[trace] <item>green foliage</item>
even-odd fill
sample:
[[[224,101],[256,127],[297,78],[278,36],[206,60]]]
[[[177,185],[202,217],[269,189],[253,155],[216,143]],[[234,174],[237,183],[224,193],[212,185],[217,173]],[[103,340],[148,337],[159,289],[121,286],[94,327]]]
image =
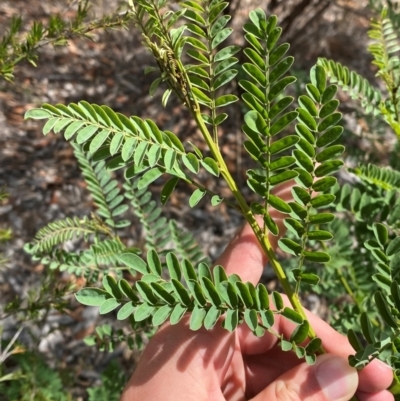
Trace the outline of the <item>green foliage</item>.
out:
[[[102,381],[100,386],[88,389],[89,401],[118,401],[123,388],[125,386],[126,378],[121,368],[114,359],[107,367],[104,371],[101,376]]]
[[[62,46],[66,46],[71,37],[91,38],[91,32],[100,29],[109,29],[126,27],[130,19],[128,13],[120,15],[116,12],[95,20],[87,20],[88,12],[91,6],[90,0],[79,1],[78,9],[73,19],[69,20],[64,19],[61,15],[52,15],[47,23],[40,21],[34,21],[28,32],[23,31],[24,26],[23,21],[21,16],[14,16],[6,33],[0,40],[0,77],[11,82],[14,78],[14,71],[17,65],[25,60],[36,67],[36,64],[39,57],[38,50],[45,45]]]
[[[320,340],[307,320],[299,299],[304,290],[322,294],[332,305],[333,325],[347,333],[356,353],[348,360],[359,369],[377,357],[387,360],[396,370],[400,369],[398,348],[400,295],[398,274],[399,258],[399,172],[375,165],[361,166],[347,171],[354,173],[354,179],[341,187],[334,176],[345,163],[339,158],[346,150],[338,143],[343,131],[336,92],[340,88],[359,100],[364,111],[381,117],[400,138],[398,103],[399,69],[397,35],[384,10],[379,20],[372,22],[369,34],[374,42],[368,47],[386,89],[381,92],[358,74],[332,60],[320,59],[311,70],[304,92],[294,99],[289,88],[296,80],[289,72],[295,60],[288,53],[290,45],[278,43],[282,31],[275,16],[267,16],[260,8],[249,13],[249,21],[243,26],[245,40],[243,74],[238,84],[244,91],[239,100],[229,84],[236,78],[239,48],[226,42],[232,32],[228,24],[230,17],[222,14],[228,2],[199,0],[183,1],[169,10],[167,1],[131,0],[129,14],[142,33],[144,43],[158,63],[159,75],[149,89],[152,96],[159,86],[167,87],[161,100],[164,106],[173,92],[190,113],[208,147],[204,153],[191,144],[183,144],[178,134],[163,129],[150,120],[115,112],[108,107],[82,102],[65,105],[43,105],[26,113],[26,118],[45,121],[43,134],[63,132],[65,139],[71,142],[97,209],[90,218],[74,218],[55,223],[42,230],[27,249],[44,263],[76,274],[96,270],[102,274],[95,275],[92,286],[81,289],[75,296],[83,305],[99,306],[100,314],[116,313],[117,319],[128,322],[130,332],[115,330],[109,325],[101,326],[87,342],[109,351],[120,341],[139,347],[152,330],[166,321],[176,324],[188,313],[191,330],[210,329],[218,323],[231,332],[244,323],[257,337],[269,332],[279,337],[282,350],[291,350],[311,364],[322,350]],[[167,220],[148,190],[155,181],[163,184],[160,202],[164,205],[182,182],[196,188],[189,199],[190,208],[211,195],[211,205],[215,207],[224,202],[242,214],[253,230],[292,306],[286,308],[279,292],[268,293],[265,286],[242,282],[237,274],[228,277],[222,265],[212,268],[190,235],[181,233],[176,222]],[[245,112],[243,118],[244,148],[257,166],[247,171],[247,184],[256,200],[249,204],[229,171],[218,142],[220,126],[229,116],[219,109],[234,102],[239,102]],[[129,210],[141,221],[145,237],[142,249],[127,248],[119,233],[132,223],[124,217]],[[276,314],[294,322],[295,329],[288,339],[271,330]],[[196,176],[223,181],[232,193],[229,199],[211,191]],[[278,243],[281,250],[291,255],[290,269],[284,269],[271,246],[269,234],[280,236]],[[61,248],[62,242],[79,237],[85,244],[82,252],[66,252]],[[279,191],[284,183],[291,183],[292,201],[286,201]],[[126,181],[121,186],[111,174],[121,169]],[[278,230],[277,210],[287,230],[285,238]],[[102,277],[102,289],[94,280]],[[304,347],[300,345],[308,338],[310,342]],[[123,277],[124,270],[132,275]]]
[[[58,372],[46,364],[43,358],[38,354],[26,352],[11,357],[18,366],[20,370],[20,375],[9,381],[0,381],[0,396],[4,399],[11,401],[68,401],[73,399],[64,392],[64,385]]]

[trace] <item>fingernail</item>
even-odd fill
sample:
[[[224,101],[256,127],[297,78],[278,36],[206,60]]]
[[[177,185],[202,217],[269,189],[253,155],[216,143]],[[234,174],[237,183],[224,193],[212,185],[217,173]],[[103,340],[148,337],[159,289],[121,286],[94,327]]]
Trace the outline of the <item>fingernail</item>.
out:
[[[326,396],[328,400],[335,401],[348,399],[353,396],[357,389],[358,383],[358,376],[356,370],[349,366],[348,362],[343,358],[337,356],[327,355],[323,355],[318,358],[323,362],[316,362],[320,364],[316,368],[316,377],[321,389]]]

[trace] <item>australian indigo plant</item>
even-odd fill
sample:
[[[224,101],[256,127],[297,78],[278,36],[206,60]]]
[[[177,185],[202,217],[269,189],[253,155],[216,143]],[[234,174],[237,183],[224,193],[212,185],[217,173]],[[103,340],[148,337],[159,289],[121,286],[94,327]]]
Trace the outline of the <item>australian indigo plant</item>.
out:
[[[98,306],[102,315],[118,309],[117,319],[128,319],[136,336],[130,345],[141,342],[139,332],[148,333],[166,321],[176,325],[185,314],[190,314],[190,328],[195,331],[204,326],[207,330],[218,324],[231,331],[245,323],[257,337],[268,331],[278,336],[283,350],[292,351],[312,365],[324,348],[307,319],[300,301],[302,291],[324,292],[326,298],[333,300],[343,293],[347,294],[346,302],[336,303],[332,313],[334,327],[347,332],[355,353],[348,358],[352,366],[362,368],[377,356],[387,361],[394,369],[393,393],[397,393],[397,372],[399,368],[400,296],[400,264],[399,211],[400,174],[395,170],[374,165],[362,165],[348,170],[359,178],[340,187],[334,175],[345,164],[340,158],[346,148],[338,142],[343,132],[337,97],[338,86],[360,102],[361,109],[384,122],[400,137],[399,100],[400,70],[398,37],[385,12],[372,24],[370,35],[373,41],[369,48],[386,89],[381,92],[359,75],[334,61],[322,59],[311,69],[304,93],[296,98],[290,95],[295,78],[289,74],[295,58],[288,55],[289,43],[279,43],[281,32],[276,15],[268,16],[260,9],[251,11],[244,27],[245,48],[226,43],[233,30],[229,26],[230,16],[223,13],[229,3],[221,0],[186,0],[170,9],[168,0],[130,0],[128,14],[142,33],[143,43],[155,58],[158,68],[148,68],[147,72],[159,71],[150,89],[152,95],[159,86],[164,87],[162,102],[165,107],[171,94],[178,98],[194,120],[208,148],[205,153],[192,144],[182,144],[178,134],[161,129],[152,120],[125,116],[110,109],[83,101],[66,105],[45,105],[27,112],[26,118],[47,120],[43,128],[43,134],[64,132],[65,139],[72,143],[89,189],[98,208],[92,217],[67,219],[44,227],[26,250],[51,266],[96,279],[102,275],[103,288],[89,287],[80,290],[75,296],[82,304]],[[236,275],[227,276],[223,266],[211,267],[190,236],[186,242],[179,236],[174,221],[168,224],[146,187],[162,176],[169,176],[161,192],[161,203],[165,205],[180,180],[195,189],[188,202],[192,208],[205,196],[216,208],[223,201],[241,213],[254,232],[292,307],[285,306],[281,295],[275,291],[270,294],[262,283],[255,286]],[[255,167],[247,171],[247,185],[259,200],[249,204],[228,168],[219,144],[219,128],[229,116],[226,111],[239,101],[243,116],[244,149],[254,161]],[[120,218],[130,204],[140,219],[147,234],[145,258],[137,248],[128,248],[119,237],[118,230],[130,225],[130,221]],[[271,246],[269,235],[278,236],[279,227],[270,214],[273,208],[283,214],[287,234],[277,242],[281,250],[291,255],[289,268],[284,267]],[[195,178],[202,169],[226,183],[232,196],[227,199],[211,191]],[[296,327],[288,339],[272,330],[277,313],[294,322]],[[72,237],[83,237],[89,244],[86,250],[74,253],[65,251],[58,246]],[[277,190],[281,184],[291,185],[292,202],[282,199]],[[122,189],[109,172],[124,168],[125,182]],[[171,232],[178,247],[174,252],[166,248]],[[241,99],[235,94],[231,83],[237,80],[242,92]],[[134,276],[133,285],[121,276],[124,269]],[[243,52],[245,61],[239,65],[238,52]],[[112,335],[109,327],[99,336]]]

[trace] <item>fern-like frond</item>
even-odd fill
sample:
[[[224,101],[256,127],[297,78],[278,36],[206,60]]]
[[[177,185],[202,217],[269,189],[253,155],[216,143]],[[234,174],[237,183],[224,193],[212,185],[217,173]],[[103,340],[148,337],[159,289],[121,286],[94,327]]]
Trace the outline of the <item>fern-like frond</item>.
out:
[[[163,210],[158,206],[156,201],[152,199],[152,195],[146,187],[138,188],[139,180],[137,179],[133,179],[128,181],[124,184],[125,196],[131,203],[133,212],[138,218],[144,231],[143,236],[145,243],[145,248],[148,250],[152,249],[161,252],[165,247],[167,243],[171,241],[171,234],[166,217],[161,216]]]
[[[79,163],[82,174],[85,179],[88,188],[95,203],[98,208],[97,213],[104,218],[106,224],[113,228],[122,228],[127,226],[131,223],[127,220],[117,220],[118,216],[124,213],[128,209],[128,205],[123,204],[124,198],[118,185],[118,181],[112,178],[111,174],[106,168],[104,161],[94,162],[88,152],[84,152],[81,146],[74,143],[72,143],[75,155]]]
[[[100,106],[82,101],[77,104],[72,103],[67,106],[61,105],[53,106],[45,104],[39,109],[32,109],[26,113],[26,118],[41,119],[48,119],[43,129],[43,133],[47,134],[52,130],[55,134],[64,131],[65,138],[83,146],[85,150],[91,153],[91,162],[107,161],[105,166],[112,171],[127,166],[126,176],[130,178],[140,173],[144,173],[139,185],[145,187],[166,172],[178,178],[186,180],[186,174],[182,169],[187,168],[190,172],[197,174],[201,165],[209,172],[215,175],[219,175],[219,168],[216,162],[208,157],[203,158],[197,153],[187,153],[178,137],[170,131],[162,132],[152,120],[143,120],[135,116],[129,118],[122,114],[116,113],[106,106]],[[121,211],[122,206],[113,211],[115,217]],[[96,165],[99,170],[104,167],[101,165]]]
[[[381,114],[380,108],[383,97],[381,92],[376,88],[375,88],[364,78],[360,75],[344,66],[338,62],[324,58],[318,58],[318,64],[324,68],[329,78],[331,83],[335,83],[343,90],[349,93],[352,98],[360,100],[362,106],[367,114],[372,112],[374,115]]]
[[[284,213],[291,213],[291,207],[280,198],[272,194],[272,190],[275,186],[298,176],[297,172],[289,167],[295,164],[296,160],[293,156],[281,156],[280,153],[293,147],[300,140],[296,135],[290,135],[277,141],[273,139],[294,121],[298,115],[297,111],[285,111],[293,102],[293,97],[282,95],[283,90],[297,80],[293,77],[285,75],[295,60],[290,56],[285,56],[289,48],[288,44],[276,45],[283,29],[277,26],[277,16],[271,16],[267,19],[263,10],[258,9],[249,13],[250,21],[244,25],[245,38],[249,46],[244,51],[249,61],[242,66],[249,78],[239,80],[239,85],[244,89],[243,100],[250,109],[244,117],[245,124],[242,128],[248,140],[244,141],[244,147],[251,157],[258,162],[259,168],[247,171],[248,178],[247,182],[249,187],[262,198],[261,203],[253,203],[252,208],[253,213],[263,215],[264,221],[264,231],[268,230],[276,236],[278,232],[278,227],[271,217],[268,208],[272,207]]]
[[[369,164],[366,166],[361,165],[357,168],[350,170],[362,180],[369,183],[373,184],[386,191],[395,191],[400,193],[400,174],[399,172],[386,167],[381,167],[371,164]]]
[[[191,262],[185,259],[180,262],[175,254],[170,253],[165,256],[170,279],[163,279],[161,264],[156,251],[150,250],[147,256],[147,263],[136,255],[129,253],[122,255],[121,260],[124,264],[142,274],[142,278],[132,286],[124,279],[117,281],[111,276],[104,277],[103,282],[104,290],[95,288],[84,288],[76,294],[78,301],[86,305],[98,306],[102,315],[118,309],[117,319],[123,320],[133,316],[136,323],[151,318],[153,326],[159,326],[168,319],[172,325],[178,323],[186,312],[190,312],[190,330],[198,330],[203,326],[208,330],[223,320],[223,327],[229,331],[233,331],[242,323],[246,324],[254,334],[260,337],[264,335],[266,331],[270,331],[279,338],[282,349],[287,351],[294,349],[299,358],[304,358],[310,363],[314,363],[316,359],[315,354],[321,344],[321,339],[314,338],[306,347],[299,346],[308,335],[309,324],[300,314],[284,306],[282,296],[276,292],[271,293],[271,306],[266,288],[261,283],[256,286],[248,282],[244,284],[236,274],[228,277],[222,266],[216,266],[212,273],[207,263],[200,263],[196,270]],[[271,331],[275,314],[280,314],[295,323],[296,328],[289,338]],[[186,287],[180,282],[181,278],[185,279]]]
[[[76,217],[50,223],[36,234],[34,241],[25,248],[30,254],[39,254],[49,252],[56,246],[70,240],[77,238],[84,238],[86,241],[90,235],[95,235],[102,234],[109,237],[111,234],[109,228],[101,224],[98,219],[90,219],[85,217],[81,219]]]
[[[182,229],[178,226],[177,222],[171,219],[169,222],[169,225],[172,237],[175,247],[175,251],[181,258],[191,260],[193,263],[198,264],[202,262],[209,264],[210,262],[209,258],[205,255],[203,251],[191,233],[187,231]]]

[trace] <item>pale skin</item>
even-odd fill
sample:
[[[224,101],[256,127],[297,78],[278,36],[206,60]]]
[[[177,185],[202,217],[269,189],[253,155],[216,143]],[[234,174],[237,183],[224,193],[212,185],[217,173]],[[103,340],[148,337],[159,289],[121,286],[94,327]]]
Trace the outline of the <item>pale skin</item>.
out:
[[[348,365],[347,356],[354,353],[346,337],[337,332],[321,319],[307,311],[309,321],[322,341],[327,354],[318,356],[316,364],[311,366],[300,360],[291,352],[281,352],[276,336],[268,333],[261,338],[255,337],[245,325],[241,325],[235,332],[231,333],[222,328],[218,322],[212,330],[189,331],[187,318],[182,319],[180,323],[174,326],[166,324],[158,331],[146,348],[134,372],[121,397],[121,401],[308,401],[348,401],[356,393],[358,401],[393,401],[394,397],[387,389],[391,383],[393,375],[392,370],[382,362],[375,360],[359,373]],[[264,267],[267,262],[249,226],[245,226],[228,246],[218,263],[224,266],[228,274],[238,273],[243,280],[258,284]],[[294,325],[277,314],[274,330],[289,337]],[[284,198],[290,196],[287,187],[283,187],[278,195]],[[282,228],[281,217],[277,212],[276,216]],[[276,247],[276,238],[271,238],[273,246]]]

